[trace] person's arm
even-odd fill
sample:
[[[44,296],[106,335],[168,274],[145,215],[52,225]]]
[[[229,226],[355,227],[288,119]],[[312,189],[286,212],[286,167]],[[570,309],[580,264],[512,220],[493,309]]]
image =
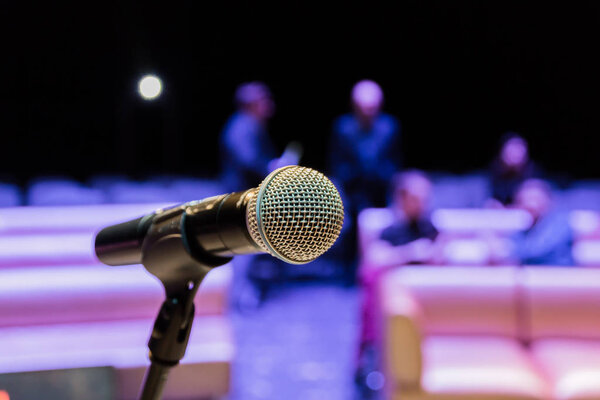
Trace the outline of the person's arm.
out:
[[[284,151],[280,157],[273,159],[269,162],[269,170],[272,171],[279,168],[290,165],[298,165],[303,153],[303,146],[298,142],[289,142]]]
[[[379,269],[385,269],[410,263],[427,263],[432,261],[435,257],[437,248],[434,241],[428,238],[421,238],[402,245],[394,246],[387,241],[383,240],[379,240],[373,243],[367,251],[366,257],[368,262],[367,264]]]
[[[568,252],[572,241],[572,234],[567,221],[562,218],[557,218],[551,217],[551,220],[543,221],[543,226],[539,226],[526,234],[522,234],[516,237],[514,255],[523,263],[536,263],[543,259],[543,262],[553,263],[552,257],[553,253],[558,253],[563,250]]]

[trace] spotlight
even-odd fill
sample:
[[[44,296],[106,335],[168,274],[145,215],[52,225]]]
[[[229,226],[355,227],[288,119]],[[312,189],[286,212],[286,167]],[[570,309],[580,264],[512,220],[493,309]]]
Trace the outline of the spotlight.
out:
[[[138,85],[138,91],[141,97],[145,100],[153,100],[159,97],[162,91],[162,84],[161,80],[157,77],[153,75],[147,75],[141,78]]]

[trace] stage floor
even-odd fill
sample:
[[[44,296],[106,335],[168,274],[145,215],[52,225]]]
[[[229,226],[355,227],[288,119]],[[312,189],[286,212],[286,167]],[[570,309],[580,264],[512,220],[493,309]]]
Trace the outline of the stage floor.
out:
[[[321,400],[346,400],[355,398],[353,380],[359,327],[358,313],[359,295],[357,287],[349,288],[334,284],[307,282],[303,283],[290,283],[274,289],[262,306],[254,311],[232,311],[236,342],[236,354],[233,369],[231,400],[288,399]]]

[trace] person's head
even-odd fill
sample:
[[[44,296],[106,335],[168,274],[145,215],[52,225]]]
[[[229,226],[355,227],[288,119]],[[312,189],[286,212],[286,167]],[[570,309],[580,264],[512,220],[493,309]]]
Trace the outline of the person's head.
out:
[[[383,92],[379,85],[375,82],[370,80],[362,80],[355,84],[352,90],[351,97],[353,107],[355,112],[361,119],[369,121],[373,120],[380,112],[383,102]]]
[[[548,212],[552,204],[551,188],[545,181],[537,179],[529,179],[522,183],[518,189],[515,196],[515,206],[530,213],[530,214],[535,221]]]
[[[263,82],[250,82],[239,85],[235,93],[235,102],[239,110],[249,113],[261,121],[266,121],[272,116],[275,110],[275,107],[270,90]]]
[[[420,219],[427,212],[432,190],[432,186],[430,181],[424,173],[420,171],[414,170],[401,173],[395,176],[393,180],[394,190],[394,202],[396,207],[405,215],[407,219],[412,221]]]
[[[514,132],[507,132],[502,138],[498,157],[501,162],[507,169],[518,170],[524,167],[529,162],[529,150],[527,141],[520,135]]]

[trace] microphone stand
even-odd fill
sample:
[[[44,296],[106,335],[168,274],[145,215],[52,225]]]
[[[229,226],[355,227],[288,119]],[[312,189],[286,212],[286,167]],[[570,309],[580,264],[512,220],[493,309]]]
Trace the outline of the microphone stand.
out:
[[[166,297],[156,318],[148,345],[151,364],[146,373],[139,398],[141,400],[160,400],[171,368],[175,367],[183,357],[187,346],[195,313],[194,298],[202,280],[211,269],[229,262],[232,258],[218,257],[207,253],[195,244],[196,240],[188,240],[188,235],[185,229],[186,204],[163,212],[156,216],[149,229],[142,245],[142,263],[147,270],[158,278],[164,286]]]

